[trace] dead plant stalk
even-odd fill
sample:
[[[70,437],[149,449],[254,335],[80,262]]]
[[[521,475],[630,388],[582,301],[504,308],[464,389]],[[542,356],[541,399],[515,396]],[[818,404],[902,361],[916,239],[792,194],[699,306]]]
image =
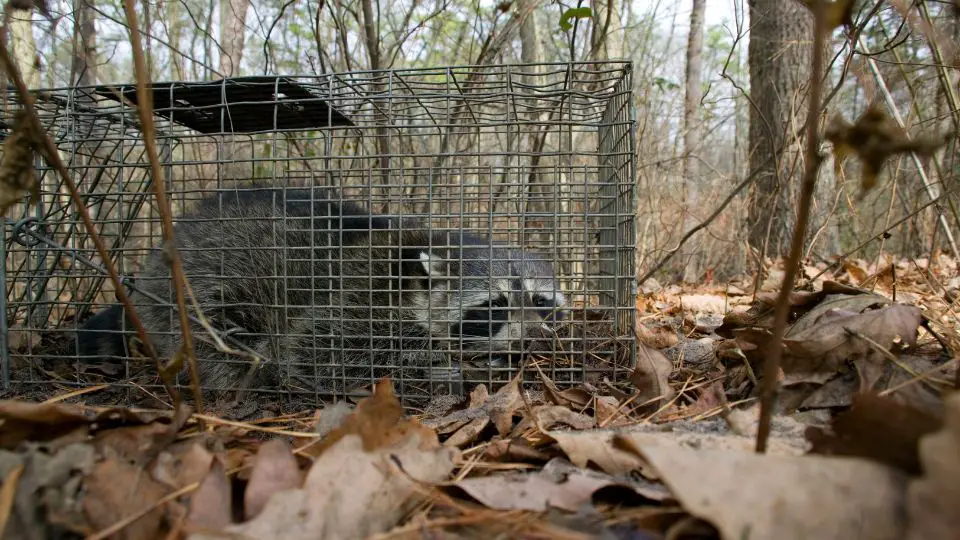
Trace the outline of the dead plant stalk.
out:
[[[780,370],[782,354],[782,341],[785,333],[790,305],[789,298],[799,269],[815,186],[822,158],[819,151],[818,119],[820,115],[822,87],[821,77],[824,67],[824,47],[829,30],[825,20],[826,3],[822,0],[812,3],[814,18],[814,37],[812,51],[812,67],[810,77],[810,89],[806,127],[806,166],[802,180],[797,219],[791,242],[790,251],[776,305],[772,345],[765,363],[760,415],[756,444],[756,452],[761,453],[765,452],[779,385],[778,375]]]
[[[162,222],[162,231],[165,247],[163,251],[171,268],[183,340],[183,354],[186,358],[189,369],[191,389],[194,395],[196,413],[203,413],[202,396],[185,296],[185,277],[179,253],[173,242],[173,227],[172,212],[166,197],[162,173],[155,143],[152,98],[147,89],[147,81],[151,78],[146,66],[139,30],[139,27],[133,0],[124,0],[124,8],[131,39],[131,46],[134,58],[138,103],[137,108],[144,140],[144,144],[151,167],[152,183]]]
[[[4,7],[4,23],[0,28],[0,63],[15,86],[23,107],[26,111],[33,132],[39,134],[46,159],[56,171],[67,190],[90,238],[96,249],[115,288],[117,297],[125,309],[125,313],[136,330],[148,356],[161,374],[162,381],[168,394],[175,404],[179,404],[179,394],[167,378],[163,375],[161,362],[120,279],[118,272],[97,231],[77,188],[59,155],[58,150],[52,140],[45,133],[40,123],[33,106],[33,97],[27,88],[19,68],[11,56],[7,44],[10,13],[13,8],[8,2]]]

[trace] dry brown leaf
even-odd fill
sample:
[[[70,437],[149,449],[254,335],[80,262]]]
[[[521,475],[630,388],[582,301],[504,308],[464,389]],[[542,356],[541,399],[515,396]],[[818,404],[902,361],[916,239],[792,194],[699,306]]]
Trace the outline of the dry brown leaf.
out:
[[[229,525],[232,520],[232,502],[230,482],[221,459],[214,458],[212,462],[210,468],[197,489],[190,498],[187,520],[187,527],[194,530],[219,530]]]
[[[621,432],[616,434],[611,441],[615,447],[633,454],[637,459],[645,461],[641,449],[653,446],[682,449],[749,452],[755,451],[755,436],[749,436],[703,432],[692,428],[688,430],[676,430],[672,432]],[[785,437],[775,434],[768,442],[768,455],[801,456],[804,452],[804,444],[802,440]]]
[[[191,535],[192,540],[222,538],[223,533],[254,538],[282,538],[292,540],[322,538],[332,540],[361,538],[390,529],[421,499],[423,487],[417,483],[435,483],[449,478],[459,452],[454,448],[441,446],[434,431],[414,420],[402,416],[402,409],[388,378],[375,385],[373,396],[361,401],[354,412],[326,438],[300,489],[289,489],[273,493],[257,516],[242,524],[232,525],[215,534],[199,532]]]
[[[317,457],[346,435],[355,434],[362,440],[366,451],[371,451],[383,446],[389,446],[400,440],[405,440],[411,432],[422,432],[427,440],[437,440],[436,432],[421,423],[403,416],[403,409],[395,395],[392,381],[388,378],[384,378],[375,385],[372,396],[361,401],[352,414],[320,441],[301,449],[301,453],[308,456]]]
[[[589,405],[593,397],[593,393],[588,389],[582,386],[560,390],[553,381],[548,378],[541,372],[541,380],[546,396],[556,404],[569,407],[576,409],[582,409]]]
[[[903,474],[874,463],[848,458],[829,458],[817,456],[784,456],[756,454],[749,451],[738,452],[689,449],[666,445],[644,445],[639,449],[686,511],[713,524],[725,539],[754,538],[866,538],[878,540],[903,538],[904,528],[902,510],[906,480]]]
[[[861,189],[865,192],[876,185],[877,178],[885,162],[896,154],[911,152],[928,157],[947,141],[951,137],[918,137],[911,140],[907,134],[887,113],[880,103],[872,103],[855,123],[851,124],[838,114],[833,118],[825,133],[825,137],[834,145],[835,165],[839,169],[847,156],[856,153],[862,165]]]
[[[808,8],[815,12],[814,2],[823,2],[825,7],[824,16],[824,24],[827,29],[831,31],[840,26],[853,27],[853,12],[855,5],[855,0],[799,0]]]
[[[490,442],[484,450],[484,456],[492,460],[497,461],[530,462],[547,462],[552,456],[544,451],[533,446],[524,439],[497,439]]]
[[[879,295],[870,293],[871,294],[829,294],[821,296],[821,301],[801,317],[789,327],[786,334],[788,338],[813,326],[823,321],[823,317],[832,312],[845,312],[860,313],[872,308],[884,306],[891,303],[888,299]]]
[[[303,475],[288,443],[282,439],[273,439],[262,444],[258,450],[248,484],[244,494],[244,517],[249,520],[258,515],[271,496],[276,492],[300,487],[303,480]]]
[[[105,425],[112,421],[122,426],[96,430],[93,443],[100,454],[112,458],[123,459],[144,466],[148,464],[176,439],[177,435],[192,413],[186,405],[182,405],[172,416],[158,416],[154,418],[133,416],[122,410],[113,411],[113,416],[99,415]],[[123,425],[130,421],[135,425]],[[98,421],[95,426],[100,426],[102,421]]]
[[[480,402],[479,406],[475,406],[448,414],[442,418],[424,420],[423,425],[434,428],[439,434],[454,433],[443,443],[448,446],[460,447],[473,442],[492,421],[501,437],[507,436],[513,428],[513,418],[516,411],[524,403],[520,394],[519,377],[515,377],[510,383],[504,386],[493,395],[488,396],[485,386],[479,385],[471,394],[471,405]]]
[[[727,311],[728,305],[727,297],[719,295],[693,294],[691,295],[684,295],[679,298],[682,309],[686,311],[712,313],[722,315]]]
[[[722,380],[717,380],[709,385],[698,390],[698,398],[694,403],[679,411],[677,415],[683,418],[693,418],[702,414],[717,410],[720,407],[727,404],[726,396]],[[669,421],[670,417],[663,417],[661,421]]]
[[[155,504],[169,492],[163,485],[153,479],[140,467],[119,459],[107,459],[97,464],[84,481],[85,493],[82,503],[87,520],[95,530],[102,530],[144,509],[154,507],[148,513],[112,536],[113,540],[137,540],[149,538],[157,538],[162,526],[164,514],[163,507]]]
[[[640,470],[644,464],[637,456],[614,447],[613,442],[614,432],[593,430],[580,432],[566,431],[551,431],[546,434],[556,441],[558,446],[573,464],[585,469],[591,462],[608,474],[616,475],[628,473],[635,470]]]
[[[306,477],[303,488],[276,492],[256,518],[243,524],[229,526],[222,532],[249,538],[283,538],[287,540],[310,540],[318,538],[333,540],[362,538],[388,530],[397,524],[409,510],[419,502],[421,490],[411,478],[419,482],[434,483],[450,478],[457,450],[447,447],[440,447],[423,432],[410,430],[405,438],[388,446],[380,446],[368,452],[359,435],[346,434],[319,456]],[[222,538],[222,534],[213,535],[195,534],[189,537],[194,540]]]
[[[855,261],[845,260],[843,263],[843,268],[858,284],[862,284],[869,276],[866,270],[862,269]]]
[[[615,426],[622,421],[627,421],[621,410],[619,401],[614,396],[597,396],[594,402],[594,414],[597,425],[601,426],[610,427]]]
[[[667,401],[673,396],[673,390],[669,384],[669,377],[673,368],[672,363],[662,352],[637,344],[637,358],[636,367],[630,376],[630,380],[638,390],[638,394],[635,400],[636,404],[644,404],[649,403],[655,406],[661,402]]]
[[[922,438],[919,445],[919,454],[924,474],[910,483],[907,493],[908,540],[919,540],[957,538],[960,527],[960,479],[960,406],[960,393],[954,392],[945,399],[943,425],[941,429]]]
[[[666,326],[657,326],[649,327],[638,321],[636,325],[636,334],[639,342],[648,347],[655,349],[664,349],[672,346],[676,344],[678,340],[677,332],[673,328]]]
[[[453,484],[487,507],[496,510],[525,510],[540,512],[555,508],[573,512],[581,511],[583,505],[590,503],[594,493],[600,489],[611,486],[619,486],[630,489],[651,500],[662,501],[670,495],[665,490],[654,487],[641,487],[621,482],[606,474],[574,467],[564,460],[554,458],[542,470],[531,474],[498,475],[468,478]]]
[[[560,424],[579,430],[595,427],[595,420],[591,416],[575,412],[566,407],[560,406],[541,405],[532,408],[533,419],[526,413],[523,420],[515,427],[510,435],[512,437],[518,437],[527,430],[538,427],[544,430],[548,430]]]
[[[41,539],[62,536],[65,530],[84,535],[92,532],[80,504],[83,493],[83,479],[94,466],[95,453],[88,444],[77,443],[67,445],[54,452],[48,448],[28,448],[16,453],[0,450],[0,477],[3,481],[3,490],[8,488],[8,478],[13,478],[15,470],[22,467],[24,471],[15,485],[13,505],[9,517],[2,531],[4,538]],[[9,488],[13,490],[13,483],[9,482]]]
[[[836,373],[845,362],[852,360],[858,368],[865,389],[869,390],[882,373],[886,358],[876,347],[859,336],[864,336],[881,347],[889,348],[898,340],[909,347],[916,344],[917,332],[922,319],[921,311],[914,306],[892,305],[876,310],[824,320],[800,332],[791,335],[783,342],[790,354],[784,356],[783,373]]]
[[[2,400],[0,404],[0,448],[13,449],[24,441],[44,442],[52,440],[81,428],[86,429],[92,420],[81,413],[78,407],[57,403],[33,403],[17,400]]]
[[[897,468],[908,474],[917,474],[921,473],[918,452],[918,443],[922,437],[937,430],[940,426],[940,420],[921,411],[887,398],[868,393],[855,395],[850,409],[840,414],[833,419],[830,431],[815,427],[808,428],[807,438],[812,444],[811,454],[836,455],[862,457]]]
[[[192,440],[188,440],[181,443],[176,443],[160,452],[157,457],[150,465],[150,471],[153,478],[174,490],[199,482],[206,476],[211,466],[214,455],[207,450],[202,443]]]

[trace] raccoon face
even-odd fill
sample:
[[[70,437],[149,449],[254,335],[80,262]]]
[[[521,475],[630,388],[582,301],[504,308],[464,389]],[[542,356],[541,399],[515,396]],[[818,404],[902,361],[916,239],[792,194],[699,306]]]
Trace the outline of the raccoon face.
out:
[[[516,352],[529,348],[529,343],[551,341],[554,334],[550,324],[563,318],[567,300],[560,290],[553,266],[546,260],[523,251],[473,245],[456,250],[458,257],[443,260],[434,253],[421,252],[420,262],[430,278],[430,284],[416,303],[417,320],[435,337],[449,342],[452,349],[462,349],[465,354]]]

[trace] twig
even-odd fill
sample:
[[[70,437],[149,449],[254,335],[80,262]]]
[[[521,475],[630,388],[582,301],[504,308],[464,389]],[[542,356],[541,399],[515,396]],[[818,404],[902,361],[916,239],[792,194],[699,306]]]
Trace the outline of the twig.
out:
[[[11,56],[7,47],[9,25],[5,24],[0,27],[0,62],[14,84],[21,99],[21,103],[26,112],[33,131],[41,140],[46,160],[53,166],[70,195],[72,201],[77,210],[114,286],[118,299],[124,307],[129,318],[146,350],[147,355],[154,363],[161,377],[166,390],[175,404],[179,404],[179,394],[162,372],[162,366],[155,349],[145,330],[132,302],[127,293],[114,264],[99,235],[75,184],[60,157],[56,146],[43,129],[33,107],[33,97],[26,86],[18,66]],[[9,3],[4,6],[4,19],[8,22],[11,8]]]
[[[883,239],[890,231],[898,227],[910,219],[915,217],[927,208],[937,203],[941,199],[951,194],[955,191],[951,189],[943,191],[936,199],[928,201],[881,231],[869,238],[850,250],[838,256],[836,261],[830,264],[808,280],[810,283],[814,282],[824,274],[832,269],[840,266],[845,260],[865,247],[869,244],[879,239]]]
[[[162,221],[162,230],[165,246],[164,253],[171,269],[179,314],[181,331],[183,338],[183,352],[186,357],[190,373],[191,387],[195,400],[195,409],[197,413],[203,413],[203,402],[192,337],[185,297],[185,278],[179,253],[173,241],[173,222],[169,203],[166,198],[164,182],[158,155],[156,149],[152,97],[148,92],[147,85],[150,75],[147,71],[141,42],[137,17],[133,0],[124,0],[124,9],[130,34],[137,82],[138,109],[145,148],[151,167],[152,183]]]
[[[810,79],[811,80],[806,128],[807,132],[806,169],[802,180],[798,214],[783,278],[776,305],[772,344],[764,369],[764,381],[756,446],[757,453],[765,452],[779,385],[778,375],[781,363],[782,344],[790,308],[789,298],[799,267],[817,178],[822,158],[819,152],[818,120],[820,115],[822,87],[821,80],[824,58],[823,50],[828,32],[825,22],[825,3],[817,0],[812,6],[814,17],[814,35]]]

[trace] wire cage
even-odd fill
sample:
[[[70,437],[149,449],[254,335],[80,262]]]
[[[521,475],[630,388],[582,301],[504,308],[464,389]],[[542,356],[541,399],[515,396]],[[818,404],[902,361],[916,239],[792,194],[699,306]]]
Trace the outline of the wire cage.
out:
[[[54,141],[131,298],[146,298],[168,315],[141,314],[162,356],[176,356],[179,318],[173,300],[153,181],[163,181],[176,224],[176,239],[193,297],[202,311],[190,310],[199,363],[224,364],[201,372],[201,386],[214,391],[239,389],[323,398],[358,391],[385,374],[404,380],[400,393],[425,390],[428,394],[508,379],[523,363],[561,384],[625,372],[634,364],[634,263],[635,131],[629,62],[596,62],[402,69],[291,77],[248,77],[197,83],[154,83],[151,88],[161,178],[153,178],[138,116],[135,84],[35,91],[39,120]],[[39,156],[35,166],[42,193],[38,205],[19,204],[6,213],[4,252],[3,382],[6,393],[108,383],[144,393],[160,384],[127,317],[109,310],[118,303],[115,289],[60,176]],[[520,321],[520,343],[531,343],[523,324],[549,330],[549,346],[532,355],[523,347],[472,357],[464,355],[464,336],[492,338],[508,321]],[[269,385],[258,378],[221,376],[278,366],[278,374],[300,361],[297,384],[282,376]],[[120,347],[84,348],[82,328],[100,314],[98,342]],[[451,270],[447,260],[459,260],[453,279],[417,281],[416,271]],[[365,218],[354,220],[346,209],[318,203],[357,204]],[[546,307],[531,295],[530,288],[552,288]],[[551,266],[557,279],[543,281],[530,273]],[[11,118],[2,118],[0,134],[8,134]],[[430,368],[404,375],[405,365]],[[529,257],[550,266],[515,262]],[[179,372],[176,384],[188,384],[187,374]]]

